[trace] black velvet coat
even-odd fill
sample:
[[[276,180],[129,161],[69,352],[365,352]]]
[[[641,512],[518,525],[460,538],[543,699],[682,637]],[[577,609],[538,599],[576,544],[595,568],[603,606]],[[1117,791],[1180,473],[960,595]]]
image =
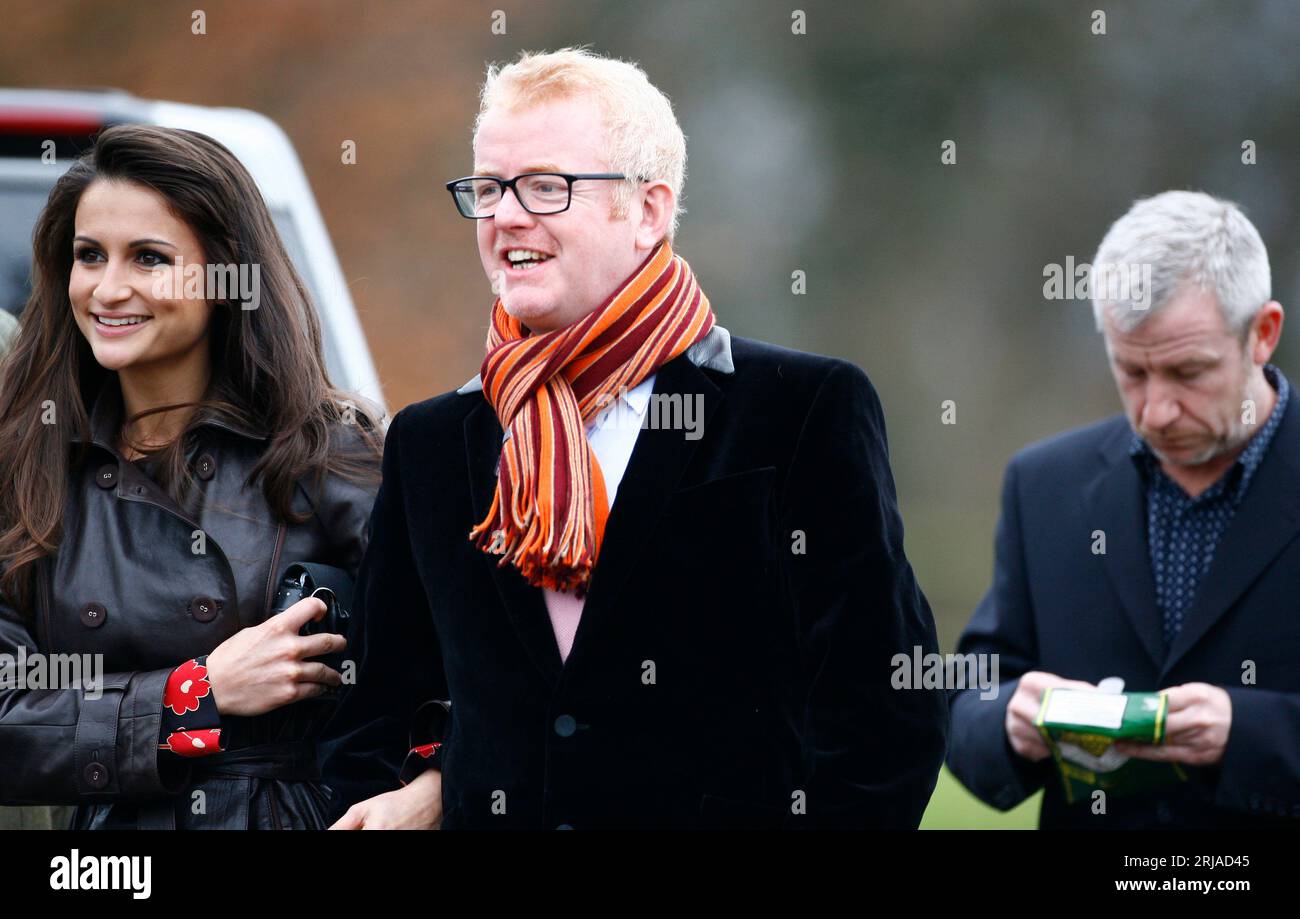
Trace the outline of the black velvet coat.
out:
[[[494,491],[503,430],[481,392],[445,394],[401,411],[388,432],[383,482],[371,522],[371,542],[359,576],[351,651],[359,657],[359,676],[333,722],[324,779],[338,792],[338,808],[396,787],[413,711],[429,698],[451,699],[451,721],[442,751],[444,828],[915,827],[930,796],[946,749],[947,709],[942,691],[892,689],[892,656],[938,650],[931,613],[906,559],[880,404],[866,376],[850,363],[733,338],[734,374],[699,368],[684,355],[659,368],[655,393],[703,396],[703,436],[692,441],[683,430],[642,428],[620,486],[571,654],[562,664],[541,591],[473,546],[466,535],[486,514]]]

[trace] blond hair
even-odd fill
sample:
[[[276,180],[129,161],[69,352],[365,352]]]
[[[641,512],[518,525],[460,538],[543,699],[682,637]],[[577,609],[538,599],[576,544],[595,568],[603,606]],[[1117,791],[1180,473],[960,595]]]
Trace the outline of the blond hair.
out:
[[[555,100],[590,94],[601,107],[605,127],[604,154],[611,170],[628,175],[629,181],[616,183],[614,217],[626,217],[640,180],[663,180],[673,189],[676,204],[666,236],[671,242],[685,208],[681,207],[686,161],[685,137],[668,98],[651,83],[638,64],[602,56],[576,46],[550,52],[522,52],[516,61],[504,66],[490,64],[481,90],[480,109],[474,125],[475,140],[486,114],[495,107],[517,110]]]

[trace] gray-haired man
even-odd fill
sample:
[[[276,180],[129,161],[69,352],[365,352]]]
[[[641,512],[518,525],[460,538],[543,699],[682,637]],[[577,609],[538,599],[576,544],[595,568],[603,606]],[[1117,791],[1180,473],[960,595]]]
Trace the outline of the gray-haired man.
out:
[[[1300,618],[1293,612],[1300,576],[1300,428],[1285,376],[1268,362],[1280,338],[1284,310],[1271,296],[1268,256],[1255,228],[1234,205],[1196,192],[1168,192],[1136,203],[1107,233],[1092,264],[1099,275],[1092,302],[1125,413],[1029,447],[1014,457],[1006,471],[993,584],[961,638],[961,653],[999,653],[1001,672],[1013,678],[994,701],[969,690],[953,693],[949,766],[976,795],[998,808],[1008,808],[1045,786],[1041,826],[1103,828],[1256,826],[1300,818]],[[1107,788],[1105,769],[1055,759],[1037,723],[1045,688],[1089,688],[1106,677],[1120,677],[1128,691],[1166,691],[1161,744],[1122,742],[1113,749],[1148,770],[1143,785],[1129,793],[1079,793],[1079,787]]]

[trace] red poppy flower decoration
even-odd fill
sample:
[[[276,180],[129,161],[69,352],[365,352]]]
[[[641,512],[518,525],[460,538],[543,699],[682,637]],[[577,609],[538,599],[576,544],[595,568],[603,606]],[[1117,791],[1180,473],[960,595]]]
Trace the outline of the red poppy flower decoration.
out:
[[[208,696],[211,691],[211,687],[207,674],[207,668],[198,664],[195,660],[190,660],[175,669],[169,677],[165,688],[163,704],[175,714],[179,715],[199,710],[199,700]]]

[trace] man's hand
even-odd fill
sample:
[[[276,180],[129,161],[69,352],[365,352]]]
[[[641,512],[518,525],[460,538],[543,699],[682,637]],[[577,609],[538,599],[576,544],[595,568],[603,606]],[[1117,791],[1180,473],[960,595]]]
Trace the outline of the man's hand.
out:
[[[1006,733],[1013,750],[1020,756],[1035,763],[1049,756],[1050,752],[1034,723],[1040,707],[1043,693],[1047,688],[1061,688],[1095,690],[1095,686],[1085,682],[1066,679],[1056,675],[1039,671],[1029,671],[1021,677],[1014,694],[1007,706],[1005,722]]]
[[[1165,742],[1160,745],[1132,742],[1117,742],[1115,748],[1118,752],[1145,760],[1172,762],[1198,766],[1214,765],[1222,760],[1231,727],[1232,716],[1230,696],[1224,689],[1204,683],[1189,683],[1164,690],[1168,698]]]
[[[442,818],[441,771],[437,769],[428,769],[401,789],[375,796],[352,806],[330,829],[346,830],[369,829],[438,829]]]

